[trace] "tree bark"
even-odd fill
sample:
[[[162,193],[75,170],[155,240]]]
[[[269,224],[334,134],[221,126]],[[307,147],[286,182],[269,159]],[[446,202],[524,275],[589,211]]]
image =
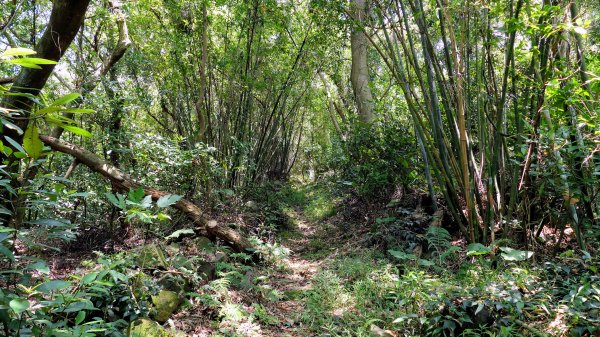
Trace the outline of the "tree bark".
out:
[[[367,47],[368,41],[364,28],[364,24],[367,12],[366,0],[351,0],[351,11],[354,22],[351,35],[351,51],[352,57],[351,80],[356,101],[359,118],[361,122],[368,125],[373,122],[374,118],[373,105],[373,99],[369,84],[368,51]]]
[[[127,191],[133,188],[139,188],[141,185],[128,175],[105,161],[93,153],[77,145],[66,142],[50,136],[40,135],[40,139],[48,146],[56,151],[68,154],[74,157],[82,164],[94,171],[101,174],[111,182],[116,189],[123,191]],[[254,252],[252,244],[243,236],[235,230],[224,225],[218,224],[214,220],[209,220],[199,207],[187,200],[182,199],[173,205],[173,207],[183,212],[193,221],[194,225],[201,229],[206,231],[209,235],[222,239],[230,245],[237,251],[242,252]],[[161,197],[170,194],[162,191],[151,188],[143,187],[145,191],[146,195],[151,195],[153,200],[157,200]]]

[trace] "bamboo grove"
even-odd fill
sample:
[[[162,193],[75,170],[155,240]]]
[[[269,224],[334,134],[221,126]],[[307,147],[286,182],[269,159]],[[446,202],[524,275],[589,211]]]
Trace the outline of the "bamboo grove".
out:
[[[597,101],[596,77],[588,71],[583,34],[587,20],[593,13],[580,13],[576,1],[548,1],[536,2],[523,0],[490,2],[470,1],[375,1],[376,25],[366,33],[402,91],[414,125],[415,135],[423,145],[426,170],[432,170],[449,209],[464,235],[471,242],[493,242],[495,232],[502,228],[504,233],[521,233],[525,243],[529,235],[539,235],[544,225],[550,223],[569,223],[574,229],[580,247],[584,247],[585,229],[590,227],[596,211],[598,138],[595,133]]]

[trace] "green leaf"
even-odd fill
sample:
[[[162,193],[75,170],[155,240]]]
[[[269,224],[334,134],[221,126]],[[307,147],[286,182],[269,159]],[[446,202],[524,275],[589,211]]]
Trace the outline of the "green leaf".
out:
[[[5,62],[9,63],[22,66],[24,67],[36,69],[40,69],[42,68],[38,65],[54,65],[58,63],[55,61],[39,58],[19,58],[15,59],[11,59]]]
[[[147,196],[143,198],[144,199],[140,202],[140,206],[146,209],[150,208],[152,204],[152,197],[151,195],[147,195]]]
[[[7,136],[5,136],[5,139],[18,151],[23,153],[27,153],[26,152],[21,145],[11,138]]]
[[[25,311],[29,308],[30,304],[28,300],[23,298],[16,298],[12,300],[9,303],[10,308],[18,315]]]
[[[127,199],[135,203],[140,203],[145,196],[146,194],[143,188],[141,187],[136,188],[138,189],[130,189]]]
[[[73,119],[66,117],[63,115],[58,115],[54,113],[50,112],[47,112],[44,117],[47,123],[53,124],[58,126],[67,125],[67,126],[71,125],[75,125],[76,123]],[[61,107],[48,107],[43,109],[48,109],[47,111],[53,110],[49,108],[57,109],[57,111],[62,111]]]
[[[70,93],[59,98],[53,102],[52,103],[51,105],[54,106],[60,106],[65,105],[80,97],[81,95],[78,93]]]
[[[93,113],[96,111],[92,109],[74,108],[70,108],[72,109],[65,109],[64,111],[69,113],[78,114],[84,114]]]
[[[99,272],[92,272],[88,274],[87,274],[83,277],[82,277],[81,281],[80,281],[82,285],[88,284],[96,280],[97,276],[98,276]]]
[[[40,273],[48,275],[50,272],[48,265],[44,262],[43,261],[39,261],[27,266],[26,269],[29,270],[34,270],[40,272]]]
[[[183,198],[179,195],[166,195],[161,197],[160,197],[156,203],[158,207],[163,208],[165,208],[170,206],[176,203]]]
[[[62,312],[66,313],[79,312],[83,311],[84,310],[90,310],[94,309],[93,305],[90,301],[85,299],[78,300],[80,301],[70,303]]]
[[[419,259],[419,261],[418,261],[420,265],[427,267],[434,266],[435,264],[435,263],[429,260],[425,259]]]
[[[5,256],[6,257],[11,261],[15,261],[15,257],[12,251],[13,250],[11,250],[2,244],[0,244],[0,254]]]
[[[472,243],[467,246],[467,256],[476,256],[489,254],[492,250],[490,248],[479,243]]]
[[[400,251],[392,250],[388,250],[388,251],[392,256],[401,260],[415,260],[418,258],[413,254],[408,254]]]
[[[21,56],[33,55],[37,53],[36,52],[30,49],[24,48],[8,48],[5,52],[0,55],[0,57],[4,58],[8,57]]]
[[[30,63],[40,65],[55,65],[59,62],[51,60],[40,58],[34,58],[26,57],[28,58],[24,58],[21,60],[25,60]]]
[[[86,130],[83,129],[72,125],[63,124],[61,123],[57,123],[59,124],[57,125],[65,130],[73,133],[79,135],[86,137],[91,137],[92,135],[91,133]]]
[[[69,282],[64,281],[60,280],[52,280],[41,284],[35,287],[35,291],[36,290],[43,293],[47,293],[51,292],[65,289],[71,286],[71,283]]]
[[[191,235],[195,234],[194,230],[190,229],[180,229],[165,237],[165,239],[169,240],[170,239],[174,239],[179,238],[180,235],[185,234],[191,234]]]
[[[116,207],[121,209],[125,209],[126,207],[125,203],[124,196],[123,196],[119,194],[115,195],[109,192],[105,193],[105,195],[110,202]]]
[[[23,134],[23,130],[21,128],[9,121],[4,119],[0,119],[0,122],[7,128],[15,130],[19,135]]]
[[[386,217],[382,218],[376,218],[375,220],[377,224],[391,223],[396,221],[399,220],[395,217]]]
[[[66,220],[60,221],[56,219],[35,219],[37,220],[26,221],[25,223],[33,225],[37,225],[51,227],[62,227],[66,226],[70,224],[69,220]]]
[[[10,210],[1,205],[0,206],[0,214],[10,215],[14,214]]]
[[[27,154],[34,159],[40,158],[43,148],[43,142],[39,138],[39,132],[37,126],[31,122],[25,133],[23,140],[23,147]]]
[[[75,318],[75,324],[78,325],[84,320],[86,316],[86,312],[84,311],[80,311]]]
[[[62,107],[54,106],[48,106],[46,107],[45,107],[36,111],[35,110],[34,116],[39,116],[48,114],[63,110],[60,108]]]
[[[23,59],[12,59],[5,62],[16,65],[19,65],[26,68],[39,69],[41,69],[42,68],[38,65],[34,63],[28,62],[27,60]]]
[[[528,259],[532,257],[534,253],[530,251],[525,251],[513,249],[509,247],[500,247],[500,249],[504,252],[500,255],[507,261],[523,261]]]
[[[81,197],[85,198],[91,195],[90,194],[89,192],[88,192],[75,192],[77,193],[70,194],[67,196],[72,198]]]

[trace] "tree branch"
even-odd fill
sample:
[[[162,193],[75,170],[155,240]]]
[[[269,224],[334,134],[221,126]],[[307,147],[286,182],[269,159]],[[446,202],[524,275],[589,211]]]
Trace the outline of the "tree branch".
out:
[[[53,150],[73,156],[77,161],[86,166],[93,171],[99,173],[110,181],[116,189],[123,191],[128,191],[129,189],[142,187],[147,195],[151,195],[153,200],[158,200],[160,197],[171,194],[162,191],[142,186],[129,176],[117,168],[111,165],[93,153],[77,145],[63,141],[53,137],[49,136],[40,135],[40,139]],[[235,230],[224,225],[218,224],[214,220],[209,220],[199,207],[187,200],[182,199],[173,205],[173,207],[185,213],[193,222],[197,227],[208,232],[209,235],[219,238],[226,242],[236,250],[242,252],[254,252],[252,244],[243,236]]]

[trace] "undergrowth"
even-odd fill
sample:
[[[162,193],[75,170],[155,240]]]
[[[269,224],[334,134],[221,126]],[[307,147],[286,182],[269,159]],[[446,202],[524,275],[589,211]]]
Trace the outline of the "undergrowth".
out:
[[[494,269],[485,261],[466,262],[458,271],[435,272],[430,267],[416,266],[403,266],[400,270],[397,264],[387,259],[375,259],[372,252],[365,252],[360,255],[337,258],[313,280],[313,289],[305,294],[306,309],[302,317],[303,321],[311,326],[315,334],[335,336],[371,336],[372,325],[380,326],[405,336],[476,336],[480,335],[495,336],[584,336],[598,333],[600,297],[599,277],[594,273],[600,261],[586,261],[587,269],[580,269],[577,273],[569,266],[573,261],[546,262],[543,266],[516,264],[506,264],[500,269]]]

